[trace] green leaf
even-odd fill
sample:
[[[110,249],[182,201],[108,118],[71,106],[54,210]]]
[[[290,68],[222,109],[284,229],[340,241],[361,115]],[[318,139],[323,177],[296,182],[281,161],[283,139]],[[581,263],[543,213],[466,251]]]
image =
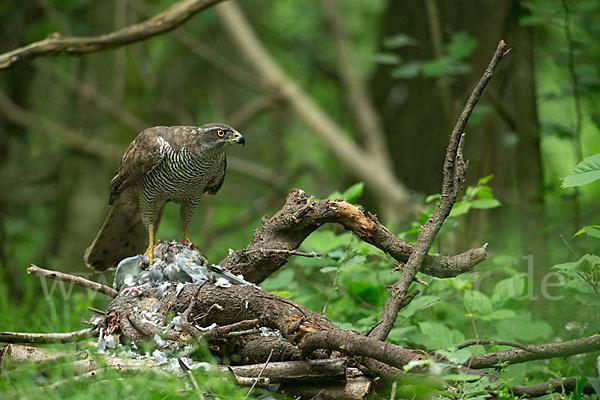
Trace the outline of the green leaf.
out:
[[[451,37],[451,41],[446,47],[447,53],[451,56],[458,60],[459,60],[472,54],[476,49],[478,45],[478,40],[465,31],[454,32]]]
[[[515,276],[502,280],[495,285],[493,291],[491,299],[492,303],[496,309],[505,304],[507,301],[516,296],[521,296],[525,289],[525,276],[521,275],[522,276]]]
[[[477,192],[477,197],[481,199],[494,199],[491,188],[488,186],[480,186],[478,191]]]
[[[459,216],[465,214],[469,211],[471,204],[470,202],[466,201],[459,201],[454,204],[452,209],[449,215],[449,217],[454,217]]]
[[[481,318],[488,318],[493,309],[492,304],[488,296],[478,291],[474,290],[467,290],[464,294],[463,302],[466,309],[467,309],[468,313],[473,314]]]
[[[399,66],[395,68],[390,72],[390,76],[395,79],[409,79],[418,76],[421,71],[422,63],[417,61],[411,61],[413,62],[408,62]]]
[[[355,202],[358,198],[362,196],[364,188],[364,182],[360,182],[353,185],[346,190],[342,195],[345,200],[351,203]]]
[[[562,187],[565,188],[569,187],[582,186],[592,182],[600,178],[600,153],[586,158],[577,165],[570,175],[564,178],[563,179]]]
[[[379,301],[379,292],[376,286],[370,283],[366,282],[350,282],[347,286],[349,292],[352,296],[356,296],[360,298],[369,304],[377,305]]]
[[[432,194],[426,197],[425,202],[425,204],[427,204],[435,200],[437,200],[441,199],[441,194],[437,193],[439,194]]]
[[[494,311],[488,316],[492,320],[499,320],[503,319],[516,318],[516,314],[513,310],[507,309],[502,309]]]
[[[451,60],[445,57],[440,58],[424,62],[423,65],[423,74],[427,77],[440,77],[448,74],[451,68]]]
[[[334,266],[330,266],[328,267],[324,267],[319,270],[320,272],[325,273],[336,271],[340,268]]]
[[[579,400],[583,397],[582,396],[584,390],[588,379],[585,377],[577,381],[576,387],[572,397],[573,400]]]
[[[488,183],[492,178],[493,180],[494,175],[492,174],[489,175],[485,177],[483,177],[478,180],[478,184],[482,185]]]
[[[495,208],[501,206],[501,202],[496,199],[477,199],[472,201],[471,202],[471,208],[480,209],[488,209]]]
[[[422,332],[429,337],[429,341],[426,344],[428,348],[432,349],[448,348],[465,341],[464,336],[460,331],[448,328],[448,327],[439,323],[430,321],[420,322],[419,326]]]
[[[552,329],[546,322],[540,321],[531,321],[520,316],[516,319],[508,319],[498,320],[494,323],[496,327],[499,337],[505,340],[514,340],[526,342],[532,342],[539,339],[546,338],[552,334]]]
[[[334,191],[334,192],[330,194],[327,198],[330,200],[334,200],[343,199],[343,194],[338,191]]]
[[[401,58],[397,55],[393,53],[377,53],[372,56],[372,60],[377,63],[387,65],[394,65],[398,64],[401,60]]]
[[[264,290],[271,291],[278,290],[289,289],[291,285],[294,281],[294,269],[282,269],[275,274],[270,277],[262,283],[261,282],[261,286]]]
[[[398,48],[408,46],[413,46],[417,44],[417,40],[406,34],[401,33],[392,36],[386,37],[383,41],[383,46],[389,49]]]
[[[588,236],[600,239],[600,225],[589,225],[591,226],[586,226],[581,229],[576,233],[572,236],[574,237],[578,236],[584,233],[586,233]]]
[[[440,376],[440,378],[446,381],[475,381],[481,378],[481,376],[472,374],[465,374],[459,373],[461,374],[449,374]]]

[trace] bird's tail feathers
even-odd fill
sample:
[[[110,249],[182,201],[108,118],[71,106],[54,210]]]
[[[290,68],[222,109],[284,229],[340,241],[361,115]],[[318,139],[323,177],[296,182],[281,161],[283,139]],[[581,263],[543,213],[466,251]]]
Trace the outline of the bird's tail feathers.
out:
[[[84,259],[87,266],[98,271],[103,271],[115,267],[124,258],[143,253],[148,245],[148,231],[142,222],[139,207],[139,203],[136,198],[126,198],[127,194],[123,192],[113,203],[107,216],[98,234],[89,248],[85,252]],[[156,231],[160,222],[160,216],[156,225]]]

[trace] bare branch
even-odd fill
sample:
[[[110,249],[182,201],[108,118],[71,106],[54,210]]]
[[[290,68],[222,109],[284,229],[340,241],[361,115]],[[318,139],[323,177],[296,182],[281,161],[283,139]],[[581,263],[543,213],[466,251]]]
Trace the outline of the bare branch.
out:
[[[501,40],[489,65],[479,82],[474,89],[450,137],[443,168],[442,197],[431,218],[421,227],[415,247],[407,262],[400,278],[392,288],[392,292],[380,316],[378,324],[370,335],[381,340],[386,338],[393,326],[398,314],[402,301],[428,253],[434,240],[452,208],[463,185],[466,168],[462,153],[464,142],[464,128],[474,108],[487,84],[491,79],[498,63],[506,53],[506,44]]]
[[[529,346],[516,342],[508,341],[504,340],[486,339],[472,339],[474,340],[469,340],[465,342],[458,345],[454,346],[456,349],[460,349],[472,346],[489,344],[493,345],[502,346],[508,346],[513,347],[529,352],[539,352],[536,348]]]
[[[197,13],[222,0],[181,0],[164,11],[141,23],[131,25],[104,35],[92,37],[63,37],[59,34],[53,34],[45,39],[0,55],[0,69],[8,67],[16,63],[42,56],[61,54],[81,54],[103,50],[143,40],[153,36],[160,35],[178,27]]]
[[[13,343],[35,343],[39,344],[60,343],[78,342],[90,336],[95,328],[86,328],[79,331],[64,333],[38,333],[16,332],[0,332],[0,342]]]
[[[512,385],[510,389],[514,395],[519,397],[523,396],[534,397],[540,397],[548,395],[550,393],[555,393],[564,391],[568,393],[574,392],[578,381],[576,378],[558,378],[549,381],[533,385]],[[596,393],[591,383],[587,382],[584,388],[583,392],[587,394],[592,394]]]
[[[84,278],[63,273],[56,271],[46,270],[32,264],[27,270],[28,274],[33,274],[47,278],[65,282],[70,282],[106,295],[110,297],[114,298],[118,295],[117,291],[107,286]]]
[[[521,363],[536,360],[570,356],[578,354],[586,353],[600,350],[600,334],[596,334],[586,338],[562,342],[528,346],[534,352],[518,349],[506,350],[490,353],[473,355],[464,363],[475,369],[490,368],[496,365],[500,362],[511,364]]]

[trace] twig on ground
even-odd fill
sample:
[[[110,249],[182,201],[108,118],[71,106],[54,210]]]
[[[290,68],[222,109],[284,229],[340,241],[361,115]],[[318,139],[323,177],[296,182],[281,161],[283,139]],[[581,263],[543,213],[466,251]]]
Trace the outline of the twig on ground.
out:
[[[77,342],[89,337],[95,328],[86,328],[81,330],[72,332],[62,333],[38,333],[16,332],[0,332],[0,342],[13,343],[35,343],[40,344]]]
[[[191,370],[185,363],[181,358],[176,359],[178,360],[179,365],[182,370],[188,377],[192,384],[197,395],[200,400],[204,400],[205,398],[201,391],[199,386]]]
[[[273,353],[273,349],[271,349],[270,353],[263,367],[257,377],[254,383],[249,390],[244,399],[247,399],[250,395],[256,384],[260,379],[262,375],[267,367],[269,363]]]
[[[73,283],[106,295],[113,298],[117,297],[118,293],[117,291],[105,285],[88,280],[84,278],[67,274],[61,272],[44,269],[32,264],[27,270],[28,273],[60,281]]]

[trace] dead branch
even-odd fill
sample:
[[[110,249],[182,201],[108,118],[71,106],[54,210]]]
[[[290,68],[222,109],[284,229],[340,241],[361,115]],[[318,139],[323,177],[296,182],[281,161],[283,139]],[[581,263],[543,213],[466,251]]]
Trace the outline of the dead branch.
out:
[[[77,342],[82,340],[91,336],[95,328],[86,328],[79,331],[64,333],[38,333],[16,332],[0,332],[0,342],[13,343],[35,343],[40,344]]]
[[[460,349],[472,346],[489,344],[493,345],[502,346],[508,346],[513,347],[529,352],[537,352],[538,350],[533,347],[522,344],[517,342],[501,340],[491,339],[472,339],[474,340],[469,340],[465,342],[458,345],[454,346],[456,349]]]
[[[415,247],[404,268],[401,277],[392,288],[390,296],[380,316],[377,326],[371,331],[370,336],[383,340],[387,337],[396,320],[402,301],[428,253],[434,240],[452,208],[463,185],[466,172],[466,165],[463,158],[463,151],[465,134],[464,129],[474,108],[487,84],[491,79],[498,64],[506,53],[506,43],[501,40],[488,67],[471,94],[463,110],[450,137],[443,168],[442,197],[431,218],[421,227]]]
[[[105,285],[76,276],[56,271],[46,270],[32,264],[27,270],[28,274],[33,274],[47,278],[70,283],[73,283],[83,287],[87,288],[114,298],[118,295],[117,291]]]
[[[514,364],[526,362],[534,360],[547,359],[559,357],[565,357],[600,350],[600,333],[595,335],[585,338],[562,342],[536,345],[528,345],[534,352],[518,349],[514,349],[482,354],[473,355],[464,363],[474,369],[490,368],[501,362],[510,364]]]
[[[576,378],[559,378],[534,385],[514,385],[509,388],[515,396],[541,397],[553,392],[554,393],[565,391],[567,393],[574,392],[578,381]],[[584,388],[583,392],[587,394],[592,394],[596,393],[591,383],[587,382]]]
[[[358,207],[341,200],[322,200],[318,202],[308,198],[305,192],[295,189],[288,196],[286,203],[272,218],[263,220],[263,227],[255,232],[247,248],[227,256],[219,264],[236,274],[243,274],[246,280],[256,283],[261,282],[276,271],[288,261],[290,254],[261,252],[260,249],[278,249],[295,250],[316,229],[326,223],[337,223],[355,234],[364,241],[377,247],[401,262],[406,262],[413,251],[414,246],[401,240],[380,223],[374,215],[362,212]],[[452,277],[471,270],[476,265],[487,258],[486,245],[479,248],[470,250],[455,256],[436,256],[426,255],[420,271],[425,274],[441,278]]]
[[[275,362],[258,364],[241,366],[228,366],[218,367],[219,370],[230,370],[238,376],[248,377],[252,377],[256,378],[260,375],[267,378],[273,383],[303,383],[320,382],[343,381],[346,377],[346,361],[342,359],[324,359],[322,360],[292,361],[282,362]]]
[[[0,54],[0,68],[6,68],[16,63],[42,56],[61,54],[73,55],[99,51],[135,42],[165,33],[178,27],[197,13],[221,1],[222,0],[181,0],[164,11],[141,23],[131,25],[104,35],[92,37],[76,37],[62,36],[56,32],[45,39],[5,53]]]
[[[223,289],[207,282],[199,288],[193,285],[186,285],[179,294],[169,294],[160,300],[159,317],[164,319],[169,312],[184,313],[193,305],[189,317],[194,321],[194,316],[205,315],[202,322],[209,325],[213,323],[221,326],[234,324],[242,320],[257,320],[259,325],[278,330],[287,341],[300,347],[305,355],[317,349],[335,350],[350,355],[370,357],[400,368],[411,360],[423,358],[422,353],[388,343],[383,344],[378,340],[362,336],[358,334],[341,330],[325,317],[289,300],[273,295],[251,286],[233,286]],[[143,302],[139,302],[137,298],[121,296],[117,297],[108,307],[106,321],[104,328],[107,333],[116,332],[134,340],[149,339],[151,333],[147,334],[125,322],[131,317],[133,303],[139,307],[137,314],[156,303],[157,299],[151,300],[153,291],[148,291]],[[215,305],[219,305],[219,312],[211,313],[207,312]]]
[[[71,361],[75,358],[85,358],[85,352],[74,353],[59,349],[52,349],[39,347],[35,347],[11,343],[0,350],[0,368],[3,370],[11,366],[17,366],[26,363],[46,364],[47,363],[59,363],[67,361]]]

